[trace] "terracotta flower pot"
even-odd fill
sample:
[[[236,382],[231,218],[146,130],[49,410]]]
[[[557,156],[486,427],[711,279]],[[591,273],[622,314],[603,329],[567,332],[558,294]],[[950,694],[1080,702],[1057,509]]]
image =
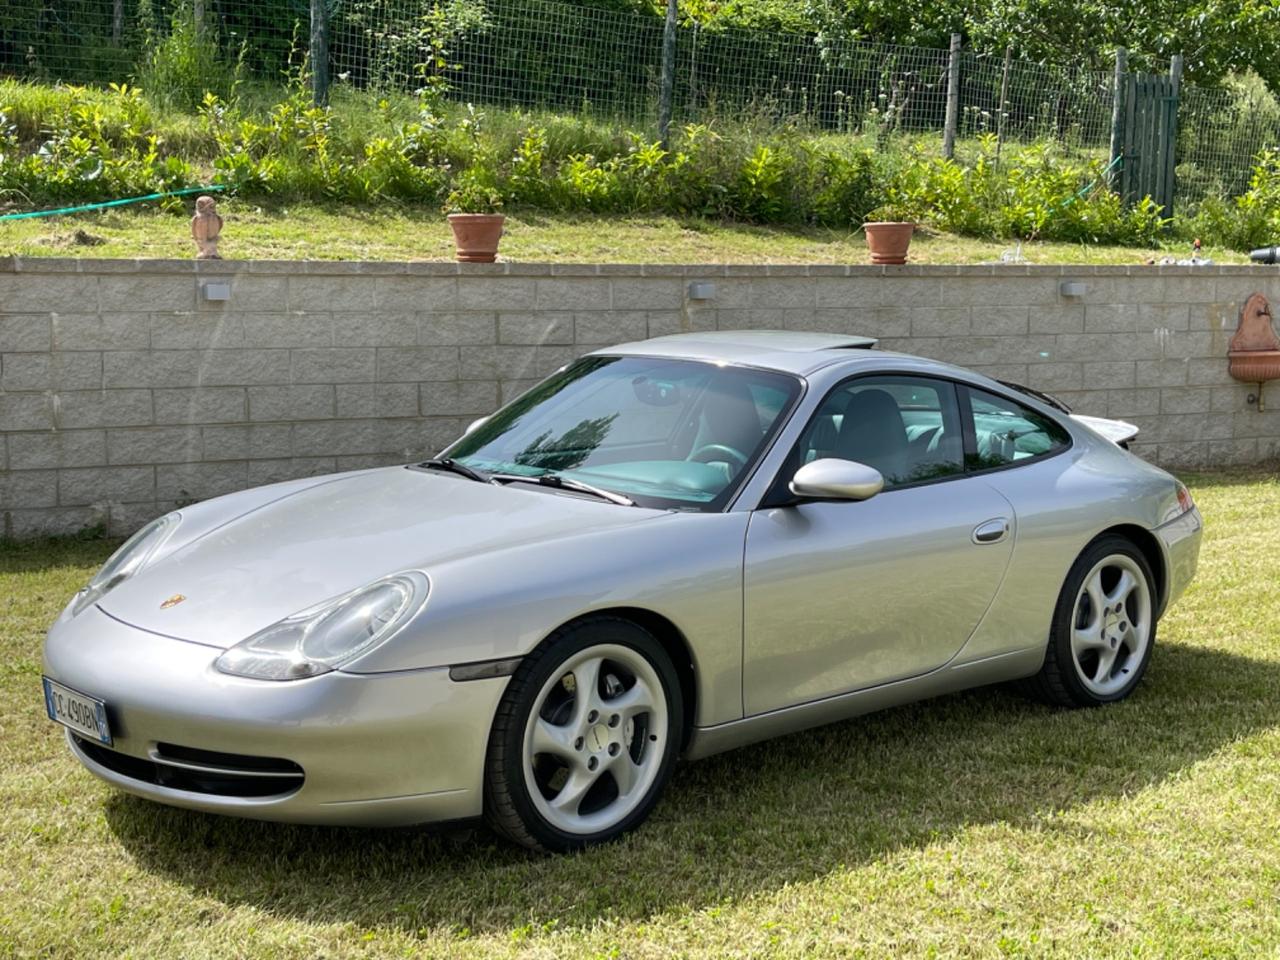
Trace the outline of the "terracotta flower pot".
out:
[[[491,263],[495,261],[505,219],[503,214],[481,214],[460,213],[450,214],[447,218],[455,236],[456,260],[464,262]]]
[[[867,222],[864,227],[872,262],[876,264],[896,265],[905,264],[907,253],[914,230],[914,223],[906,222]]]

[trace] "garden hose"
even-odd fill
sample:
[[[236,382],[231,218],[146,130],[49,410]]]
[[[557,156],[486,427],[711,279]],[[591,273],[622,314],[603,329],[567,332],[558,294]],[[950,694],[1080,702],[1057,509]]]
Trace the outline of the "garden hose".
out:
[[[1119,154],[1106,166],[1096,178],[1076,193],[1067,199],[1062,203],[1062,207],[1066,207],[1078,199],[1082,198],[1095,188],[1103,178],[1107,176],[1110,172],[1122,163],[1123,159],[1123,154]]]
[[[225,190],[226,185],[216,184],[161,192],[135,197],[54,209],[0,215],[0,221],[25,219],[69,214],[107,208],[175,196],[181,196],[196,193]]]

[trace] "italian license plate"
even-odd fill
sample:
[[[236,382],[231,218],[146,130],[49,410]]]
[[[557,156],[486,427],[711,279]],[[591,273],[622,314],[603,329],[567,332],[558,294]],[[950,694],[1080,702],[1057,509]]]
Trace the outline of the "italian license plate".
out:
[[[42,678],[46,707],[49,718],[91,739],[107,745],[112,743],[105,705],[102,701],[87,696],[46,678]]]

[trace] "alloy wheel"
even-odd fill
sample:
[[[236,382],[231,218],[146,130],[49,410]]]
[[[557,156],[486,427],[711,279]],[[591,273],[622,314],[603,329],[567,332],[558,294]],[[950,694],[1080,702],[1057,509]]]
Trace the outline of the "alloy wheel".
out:
[[[1088,691],[1099,697],[1113,697],[1133,682],[1146,653],[1153,627],[1151,594],[1145,574],[1130,556],[1114,554],[1098,561],[1085,578],[1075,602],[1070,640],[1072,659],[1078,678]]]
[[[523,769],[528,793],[540,815],[551,825],[570,834],[592,834],[615,827],[640,805],[660,771],[668,735],[667,701],[659,674],[645,656],[626,646],[602,643],[582,650],[567,659],[541,687],[530,713],[523,739]]]

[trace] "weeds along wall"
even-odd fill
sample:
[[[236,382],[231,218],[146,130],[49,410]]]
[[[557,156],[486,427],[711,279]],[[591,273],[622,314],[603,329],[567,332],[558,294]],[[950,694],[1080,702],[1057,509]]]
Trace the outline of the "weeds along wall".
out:
[[[1258,463],[1280,455],[1280,393],[1264,413],[1247,399],[1257,387],[1235,382],[1227,374],[1227,345],[1244,299],[1256,290],[1280,301],[1280,274],[1262,268],[726,266],[503,264],[25,260],[9,258],[0,269],[0,535],[19,538],[96,529],[124,535],[154,516],[193,501],[289,478],[414,461],[440,451],[469,424],[584,352],[620,342],[684,331],[755,328],[831,331],[879,336],[883,347],[951,361],[1055,393],[1081,412],[1130,420],[1143,430],[1134,451],[1169,467]],[[710,299],[688,299],[694,280],[714,285]],[[1060,295],[1064,279],[1085,284],[1080,298]]]

